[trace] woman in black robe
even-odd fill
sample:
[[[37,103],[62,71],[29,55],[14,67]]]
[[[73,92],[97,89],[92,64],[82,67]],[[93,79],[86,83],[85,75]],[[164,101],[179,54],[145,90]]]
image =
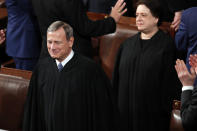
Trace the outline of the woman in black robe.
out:
[[[116,98],[118,106],[120,111],[121,117],[121,131],[167,131],[169,128],[170,116],[172,101],[175,98],[177,89],[182,89],[180,88],[176,88],[175,83],[178,82],[176,77],[176,73],[174,67],[175,53],[175,49],[173,41],[170,36],[159,30],[158,26],[160,22],[159,19],[159,13],[160,9],[157,3],[152,2],[149,0],[141,0],[138,4],[136,12],[136,24],[140,32],[134,36],[126,40],[121,46],[118,53],[116,60],[115,67],[113,75],[113,86],[116,94]]]

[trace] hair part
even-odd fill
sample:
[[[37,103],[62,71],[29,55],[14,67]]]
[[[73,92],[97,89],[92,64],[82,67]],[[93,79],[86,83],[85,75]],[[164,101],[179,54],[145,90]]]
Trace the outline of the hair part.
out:
[[[153,17],[154,16],[156,18],[158,18],[158,22],[157,25],[160,26],[162,21],[161,20],[161,16],[162,12],[160,4],[155,0],[140,0],[136,3],[136,7],[138,7],[140,5],[144,5],[148,8],[149,8],[150,11]]]
[[[71,37],[73,37],[73,28],[68,24],[62,21],[57,21],[53,22],[49,27],[48,26],[47,33],[49,32],[53,32],[56,31],[61,28],[63,28],[65,33],[66,39],[69,40],[70,40]]]

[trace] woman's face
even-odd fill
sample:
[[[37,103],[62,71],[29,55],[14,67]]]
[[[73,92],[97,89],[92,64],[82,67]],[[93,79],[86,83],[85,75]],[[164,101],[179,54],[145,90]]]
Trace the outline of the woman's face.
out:
[[[152,32],[155,28],[156,26],[157,28],[158,18],[154,17],[151,13],[149,8],[148,8],[144,5],[140,5],[137,7],[136,14],[136,24],[139,31],[149,33],[147,32]]]

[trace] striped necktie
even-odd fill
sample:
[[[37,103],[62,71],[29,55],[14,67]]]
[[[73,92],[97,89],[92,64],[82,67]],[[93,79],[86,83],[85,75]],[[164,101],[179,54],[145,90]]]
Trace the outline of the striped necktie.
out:
[[[58,67],[59,72],[63,69],[63,65],[60,63],[59,62]]]

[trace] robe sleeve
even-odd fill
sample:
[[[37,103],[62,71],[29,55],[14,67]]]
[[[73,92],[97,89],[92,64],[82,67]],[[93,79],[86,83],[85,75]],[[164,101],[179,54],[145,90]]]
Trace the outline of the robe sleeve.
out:
[[[179,99],[179,96],[181,92],[181,88],[180,83],[178,80],[174,66],[175,62],[175,48],[173,40],[169,39],[171,40],[166,40],[166,45],[163,58],[163,67],[162,74],[163,76],[161,85],[162,103],[162,111],[163,109],[162,119],[163,123],[169,124],[170,120],[170,117],[172,109],[172,103],[174,99]],[[167,125],[163,127],[169,127],[169,125]],[[166,130],[168,130],[167,128]]]
[[[95,93],[92,98],[93,112],[94,112],[92,117],[96,119],[93,119],[93,125],[95,125],[94,128],[95,130],[110,131],[117,131],[119,127],[118,121],[119,119],[118,109],[114,102],[114,98],[113,96],[112,89],[110,81],[102,69],[98,69],[93,79],[92,78],[93,92],[95,92]]]
[[[37,73],[36,69],[32,75],[29,86],[27,95],[26,102],[24,108],[23,125],[22,131],[43,131],[45,130],[43,126],[43,122],[41,117],[44,115],[40,112],[38,104],[39,104],[38,101],[39,99],[37,79]]]
[[[93,21],[89,19],[87,15],[86,14],[85,8],[81,0],[72,0],[64,2],[64,0],[60,0],[63,1],[58,3],[62,4],[60,5],[59,6],[62,10],[61,9],[59,13],[62,13],[62,16],[65,16],[65,18],[62,18],[65,22],[70,23],[70,24],[76,32],[82,36],[87,37],[92,37],[99,36],[110,33],[114,32],[116,29],[116,24],[115,20],[111,17],[106,18],[102,20]],[[72,7],[72,9],[70,8],[67,7]],[[70,12],[70,15],[67,13]],[[61,3],[65,3],[63,4]]]
[[[197,116],[197,88],[195,87],[193,91],[193,92],[189,90],[187,91],[183,91],[181,95],[181,114],[182,122],[184,129],[189,130],[197,130],[196,126]]]
[[[121,44],[117,54],[116,56],[115,65],[114,63],[114,68],[112,76],[112,82],[113,92],[115,96],[115,101],[118,102],[118,92],[119,88],[118,90],[119,86],[119,66],[121,58],[122,51],[123,47],[123,44]]]

